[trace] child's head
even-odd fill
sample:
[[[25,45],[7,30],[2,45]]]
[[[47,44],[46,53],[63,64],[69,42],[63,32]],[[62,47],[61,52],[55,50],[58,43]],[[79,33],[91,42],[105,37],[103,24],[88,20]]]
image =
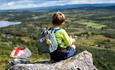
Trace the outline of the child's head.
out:
[[[65,20],[65,15],[61,12],[55,12],[52,17],[52,24],[56,26],[59,26],[64,24]]]

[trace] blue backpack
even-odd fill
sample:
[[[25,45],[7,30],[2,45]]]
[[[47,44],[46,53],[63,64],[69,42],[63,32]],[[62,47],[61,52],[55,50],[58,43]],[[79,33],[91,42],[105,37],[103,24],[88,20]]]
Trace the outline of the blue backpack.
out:
[[[58,46],[58,44],[56,40],[55,33],[59,30],[61,29],[57,29],[49,28],[51,29],[46,29],[40,32],[40,34],[38,40],[38,47],[40,51],[40,52],[45,53],[50,53],[56,50],[57,50]],[[49,40],[51,43],[52,44],[49,44],[45,41]]]

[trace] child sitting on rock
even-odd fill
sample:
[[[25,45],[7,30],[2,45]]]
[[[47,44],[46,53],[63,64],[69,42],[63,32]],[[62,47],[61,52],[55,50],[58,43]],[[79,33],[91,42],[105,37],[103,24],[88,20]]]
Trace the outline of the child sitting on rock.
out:
[[[65,24],[65,15],[61,12],[55,12],[52,17],[52,28],[56,30],[57,28],[58,30],[55,34],[56,39],[58,44],[58,49],[55,51],[51,53],[50,52],[51,60],[56,61],[58,61],[66,59],[73,56],[74,54],[75,56],[76,49],[75,45],[72,44],[75,42],[75,38],[73,38],[69,37],[69,36],[65,30],[63,28]]]

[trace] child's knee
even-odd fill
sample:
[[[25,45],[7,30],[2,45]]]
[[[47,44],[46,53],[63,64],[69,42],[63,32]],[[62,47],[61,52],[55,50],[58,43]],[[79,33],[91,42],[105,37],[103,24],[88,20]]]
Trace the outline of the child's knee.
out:
[[[71,45],[72,48],[76,49],[76,46],[75,45]]]

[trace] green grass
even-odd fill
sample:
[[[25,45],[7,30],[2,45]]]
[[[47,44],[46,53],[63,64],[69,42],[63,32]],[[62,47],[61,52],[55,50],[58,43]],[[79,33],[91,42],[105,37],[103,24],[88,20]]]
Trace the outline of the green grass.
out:
[[[107,27],[107,26],[102,24],[98,24],[92,21],[81,20],[79,24],[82,24],[87,26],[88,27],[89,27],[97,29],[101,29],[105,27]]]
[[[72,9],[62,10],[66,16],[67,17],[66,22],[66,27],[68,28],[66,31],[71,34],[77,35],[79,36],[76,43],[78,53],[83,52],[81,51],[87,50],[93,54],[94,62],[94,63],[99,70],[115,70],[115,30],[115,20],[114,22],[115,16],[115,10],[111,9],[97,9],[93,8],[95,9]],[[51,19],[52,13],[55,11],[25,11],[17,12],[11,11],[9,12],[2,12],[2,14],[0,14],[0,20],[17,21],[22,22],[22,24],[15,26],[11,26],[3,28],[0,28],[0,70],[4,70],[4,66],[8,63],[7,62],[10,58],[10,54],[13,48],[13,47],[22,46],[28,47],[32,52],[33,53],[29,60],[34,61],[45,60],[49,57],[48,54],[43,54],[37,51],[37,45],[36,43],[38,34],[40,30],[39,28],[49,26],[49,23],[51,23]],[[111,48],[100,48],[90,47],[98,44],[102,44],[106,46],[111,46]],[[7,36],[11,36],[13,38],[6,38],[7,34],[10,34]],[[13,17],[9,16],[12,15],[13,15]]]
[[[86,50],[92,53],[94,62],[94,64],[97,68],[99,70],[115,70],[115,58],[114,60],[115,56],[115,51],[114,51],[107,49],[102,49],[91,47],[87,47],[83,46],[85,47],[78,46],[77,49],[78,53],[82,52],[82,51]]]
[[[77,53],[78,53],[82,52],[86,50],[92,53],[94,62],[94,64],[98,69],[99,70],[115,70],[115,58],[114,60],[115,56],[115,51],[114,50],[106,49],[91,47],[81,46],[77,45]],[[46,60],[49,58],[48,54],[42,54],[38,53],[40,54],[34,54],[28,59],[33,62],[37,61]],[[5,65],[8,61],[10,59],[9,55],[2,55],[1,58],[2,56],[1,60],[2,58],[2,64],[0,65],[0,69],[3,70],[5,66]]]

